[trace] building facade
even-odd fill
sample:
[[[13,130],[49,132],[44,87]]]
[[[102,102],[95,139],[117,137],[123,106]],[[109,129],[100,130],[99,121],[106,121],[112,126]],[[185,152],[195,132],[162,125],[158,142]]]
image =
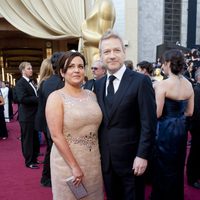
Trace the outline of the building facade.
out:
[[[118,31],[124,38],[124,39],[127,44],[127,58],[132,59],[135,64],[142,60],[147,60],[151,62],[156,61],[157,51],[157,46],[162,44],[173,45],[178,44],[182,46],[191,48],[196,46],[200,44],[200,11],[200,0],[153,0],[155,1],[137,0],[133,1],[129,0],[122,1],[118,0],[113,0],[116,8],[116,23],[114,29]],[[188,44],[188,38],[193,39],[193,43]],[[195,36],[192,36],[192,33],[195,33]],[[192,12],[192,18],[190,17]],[[192,30],[189,28],[192,27]]]

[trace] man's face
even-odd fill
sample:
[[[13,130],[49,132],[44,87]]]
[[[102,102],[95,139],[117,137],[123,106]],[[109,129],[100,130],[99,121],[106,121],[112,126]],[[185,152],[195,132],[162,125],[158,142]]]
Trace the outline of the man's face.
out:
[[[98,79],[97,80],[104,76],[105,74],[105,69],[103,68],[99,65],[96,65],[92,67],[91,68],[94,79]]]
[[[23,76],[24,76],[28,78],[32,77],[33,73],[32,66],[29,64],[28,63],[22,71]]]
[[[108,38],[110,39],[103,40],[101,46],[101,58],[103,62],[107,67],[108,71],[112,74],[113,74],[116,72],[123,66],[125,58],[125,49],[123,48],[121,43],[119,39],[113,38]]]

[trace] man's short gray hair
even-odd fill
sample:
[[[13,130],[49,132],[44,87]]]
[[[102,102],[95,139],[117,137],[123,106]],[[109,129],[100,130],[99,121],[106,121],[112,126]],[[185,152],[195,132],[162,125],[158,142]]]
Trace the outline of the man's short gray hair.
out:
[[[21,71],[22,73],[23,68],[24,70],[27,65],[32,65],[28,62],[24,61],[25,62],[21,62],[19,66],[20,73]]]
[[[99,51],[101,55],[102,51],[102,41],[112,38],[117,39],[119,40],[121,44],[124,51],[125,51],[125,46],[123,40],[120,35],[119,35],[112,30],[113,29],[108,29],[102,36],[99,42]]]
[[[106,69],[106,65],[100,60],[97,60],[93,62],[92,67],[96,67],[99,66],[103,69]]]

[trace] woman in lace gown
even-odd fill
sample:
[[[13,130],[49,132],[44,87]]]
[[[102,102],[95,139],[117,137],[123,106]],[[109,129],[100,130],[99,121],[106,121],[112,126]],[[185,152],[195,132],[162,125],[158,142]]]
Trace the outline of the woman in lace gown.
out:
[[[152,194],[152,200],[184,200],[184,169],[186,153],[187,132],[186,121],[186,117],[192,115],[194,106],[194,95],[192,86],[190,82],[185,78],[181,74],[184,64],[184,57],[182,53],[178,50],[173,49],[165,52],[163,56],[163,63],[162,67],[165,73],[168,77],[167,79],[159,82],[156,82],[154,86],[155,90],[157,107],[157,113],[158,121],[156,138],[154,164],[154,168]]]
[[[81,85],[84,78],[85,64],[85,59],[79,52],[68,52],[63,55],[59,61],[60,71],[62,76],[65,81],[65,86],[61,89],[54,92],[48,97],[46,108],[46,114],[48,126],[50,130],[51,136],[54,144],[53,144],[50,163],[51,165],[52,191],[54,200],[76,200],[66,183],[66,179],[74,175],[74,184],[79,185],[82,181],[88,193],[88,197],[82,198],[85,200],[103,200],[103,188],[100,159],[98,144],[98,137],[97,132],[102,119],[102,113],[97,103],[95,95],[90,91],[81,89]]]

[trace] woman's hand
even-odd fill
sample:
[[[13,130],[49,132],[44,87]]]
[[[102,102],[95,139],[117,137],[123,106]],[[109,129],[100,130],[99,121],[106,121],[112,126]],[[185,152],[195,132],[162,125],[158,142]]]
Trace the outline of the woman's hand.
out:
[[[74,177],[74,182],[73,180],[74,185],[77,185],[78,186],[81,182],[84,175],[80,167],[78,165],[74,167],[72,167],[72,173]]]

